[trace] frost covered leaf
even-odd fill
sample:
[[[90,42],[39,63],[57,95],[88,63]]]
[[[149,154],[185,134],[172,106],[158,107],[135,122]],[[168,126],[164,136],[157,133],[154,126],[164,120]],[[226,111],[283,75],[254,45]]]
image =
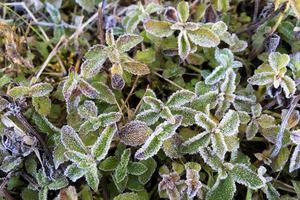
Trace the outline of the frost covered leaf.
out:
[[[199,150],[200,154],[206,164],[207,163],[213,170],[217,171],[223,167],[223,163],[221,159],[217,156],[215,155],[217,154],[210,149],[206,148],[202,149]]]
[[[126,52],[128,51],[143,41],[143,37],[139,36],[140,35],[130,34],[124,34],[119,37],[116,42],[116,48],[121,52]]]
[[[103,66],[103,63],[106,61],[108,54],[106,47],[102,45],[96,45],[89,49],[89,50],[85,55],[85,60],[81,66],[81,74],[82,74],[84,78],[91,78],[97,74],[99,73]]]
[[[181,151],[183,153],[193,154],[198,153],[200,149],[205,147],[209,144],[210,140],[210,136],[209,133],[206,132],[202,132],[191,138],[186,141],[182,144]]]
[[[290,160],[289,171],[290,173],[300,168],[300,145],[297,145],[295,148]]]
[[[10,156],[6,156],[2,162],[0,168],[3,172],[7,173],[11,171],[16,167],[21,164],[22,160],[22,158],[20,157]]]
[[[96,9],[95,8],[96,3],[95,0],[75,0],[77,4],[78,4],[85,10],[89,12],[91,12]]]
[[[150,105],[153,110],[157,110],[158,111],[162,109],[163,105],[164,105],[162,101],[154,97],[149,96],[145,96],[143,99],[146,104]]]
[[[183,117],[182,124],[182,126],[190,126],[194,124],[195,124],[195,115],[199,112],[195,110],[187,107],[182,106],[180,107],[171,107],[171,111],[173,115],[179,115]]]
[[[253,75],[253,76],[248,79],[248,81],[250,84],[257,85],[265,85],[273,83],[274,75],[274,73],[272,72],[261,72],[263,73],[258,73]]]
[[[300,143],[300,131],[298,128],[297,130],[291,131],[290,137],[293,143],[297,144],[298,146]]]
[[[146,110],[140,113],[136,116],[136,120],[142,121],[146,123],[146,124],[150,126],[151,125],[157,122],[160,116],[158,111],[152,110]]]
[[[47,83],[40,83],[33,85],[30,89],[30,93],[32,97],[40,97],[48,95],[53,89],[53,86],[51,84]]]
[[[178,40],[178,53],[181,59],[184,60],[186,59],[189,54],[191,50],[191,46],[189,41],[187,35],[186,31],[182,31],[179,33]]]
[[[140,183],[142,184],[146,184],[150,179],[153,173],[155,172],[157,165],[156,161],[152,158],[148,158],[150,159],[140,161],[140,163],[144,164],[147,168],[147,169],[143,174],[138,177]]]
[[[212,145],[214,152],[218,155],[216,156],[220,156],[218,157],[223,160],[225,156],[225,153],[228,151],[227,146],[225,142],[224,135],[222,133],[218,132],[216,132],[216,134],[215,132],[211,138],[212,144]]]
[[[11,88],[13,89],[8,90],[7,94],[12,97],[16,99],[20,98],[29,94],[30,90],[30,88],[29,87],[21,86],[17,86],[15,87]]]
[[[183,142],[182,137],[178,136],[180,135],[175,134],[170,138],[164,141],[162,146],[163,150],[167,157],[171,158],[173,159],[182,157],[182,155],[180,151],[180,146],[182,143]]]
[[[92,87],[94,87],[99,93],[100,94],[98,98],[107,103],[111,104],[115,104],[116,102],[115,96],[111,89],[105,84],[101,82],[94,82],[92,83]]]
[[[216,183],[214,185],[211,189],[207,194],[206,199],[209,200],[228,200],[233,199],[236,188],[235,183],[232,177],[230,176],[228,176],[228,177],[222,180],[221,179],[217,179]]]
[[[195,98],[195,94],[194,93],[187,90],[179,90],[171,95],[168,100],[166,104],[168,106],[180,107],[181,106],[186,104],[190,102]]]
[[[76,164],[79,168],[89,168],[94,162],[94,161],[89,155],[80,153],[75,151],[67,151],[66,153],[65,151],[65,156],[71,161]]]
[[[215,84],[221,80],[225,77],[226,71],[227,70],[226,67],[219,65],[221,66],[219,66],[213,70],[213,72],[208,75],[205,80],[205,83],[209,85],[211,85]]]
[[[107,159],[102,160],[99,166],[99,170],[100,169],[103,171],[114,171],[119,163],[119,159],[115,156],[110,156],[106,158]]]
[[[62,141],[58,141],[56,144],[56,145],[53,151],[53,160],[55,168],[56,170],[63,162],[67,161],[67,160],[64,155],[64,154],[66,151],[66,150],[64,146],[61,142]]]
[[[140,160],[145,160],[155,155],[160,149],[162,145],[164,140],[166,140],[171,137],[176,133],[176,129],[181,125],[182,117],[176,115],[175,119],[175,123],[173,124],[168,123],[167,121],[159,125],[156,129],[146,141],[142,147],[136,152],[135,157],[136,158]]]
[[[62,92],[65,99],[67,101],[69,100],[73,92],[76,88],[78,83],[78,79],[77,81],[76,76],[72,71],[69,75],[68,79],[65,81],[62,89]]]
[[[235,181],[250,188],[255,190],[256,189],[262,188],[265,184],[265,182],[264,178],[260,176],[256,173],[250,169],[250,168],[243,164],[236,164],[230,172],[232,176]]]
[[[283,147],[285,148],[281,148],[278,154],[275,158],[275,159],[272,160],[271,166],[274,172],[278,172],[282,170],[284,167],[289,158],[290,154],[290,152],[288,148],[289,147]]]
[[[114,199],[112,200],[136,200],[140,199],[139,195],[133,192],[126,192],[128,193],[119,194],[118,196],[114,197]]]
[[[200,28],[194,31],[188,31],[188,36],[193,43],[202,47],[215,47],[220,43],[220,39],[219,38],[214,32],[207,28],[203,27]]]
[[[203,128],[207,131],[209,131],[209,132],[213,130],[217,125],[209,116],[203,113],[200,112],[195,115],[195,121],[197,125]]]
[[[263,189],[263,191],[264,191],[266,195],[268,200],[279,200],[280,198],[280,194],[273,185],[272,185],[269,181]]]
[[[294,80],[287,76],[284,76],[282,79],[281,85],[285,94],[286,97],[288,98],[292,96],[296,91],[296,85],[294,81]]]
[[[146,139],[151,135],[152,131],[147,125],[145,122],[135,120],[128,123],[123,127],[121,129],[118,134],[122,143],[123,143],[130,146],[137,146],[145,143]]]
[[[181,22],[186,22],[189,16],[189,7],[188,2],[182,1],[179,3],[178,3],[177,7],[178,17]]]
[[[125,70],[132,74],[136,75],[140,75],[140,76],[149,74],[150,72],[150,71],[146,64],[140,62],[134,61],[127,61],[129,62],[124,62],[121,64],[124,69]]]
[[[115,126],[114,124],[105,128],[95,143],[92,147],[91,152],[94,157],[99,161],[104,159],[107,154],[110,147],[111,142],[115,133],[117,130],[116,124]]]
[[[270,115],[264,114],[262,114],[257,120],[258,124],[263,128],[268,128],[276,125],[276,122],[274,117]]]
[[[98,188],[101,176],[98,174],[98,170],[97,169],[96,164],[95,164],[91,166],[90,169],[87,170],[85,174],[85,178],[87,182],[87,183],[94,191],[98,191]]]
[[[259,128],[258,124],[256,120],[251,121],[247,126],[246,131],[246,136],[247,140],[249,140],[253,139],[253,138],[256,134],[257,133]]]
[[[64,177],[60,177],[55,179],[48,185],[49,190],[58,190],[67,186],[68,184],[68,180]]]
[[[131,150],[129,149],[127,149],[122,153],[120,162],[117,167],[114,174],[115,179],[117,183],[119,183],[123,181],[127,175],[128,174],[128,170],[127,168],[129,161],[131,153]]]
[[[47,96],[43,96],[41,97],[33,97],[32,100],[32,104],[35,108],[35,109],[39,114],[43,116],[48,116],[46,115],[50,114],[51,108],[51,101],[49,97]]]
[[[288,64],[290,60],[289,56],[286,54],[282,54],[278,52],[272,52],[271,54],[270,52],[269,58],[268,60],[270,65],[273,69],[274,71],[278,71],[283,68],[285,68]]]
[[[87,101],[84,101],[83,105],[79,106],[78,109],[78,114],[82,117],[80,118],[89,119],[91,117],[96,117],[98,113],[97,107],[96,106],[94,102],[89,100],[85,100]]]
[[[71,126],[67,125],[66,125],[62,127],[61,132],[61,140],[66,149],[70,151],[74,151],[84,153],[86,152],[86,148],[79,136]]]
[[[238,129],[240,124],[239,116],[237,112],[233,110],[229,110],[225,115],[218,126],[218,129],[220,129],[220,132],[226,136],[234,135],[234,134],[238,133]]]
[[[0,112],[6,109],[7,107],[8,109],[9,103],[10,105],[9,101],[8,101],[5,99],[1,97],[0,98]]]
[[[172,124],[175,123],[175,118],[171,111],[169,107],[165,106],[164,106],[160,113],[160,117],[166,120],[170,123]]]
[[[82,79],[80,79],[79,82],[78,87],[82,94],[87,97],[92,99],[96,99],[99,98],[100,94],[99,93],[94,87],[84,80]]]
[[[143,174],[147,171],[147,167],[143,164],[140,162],[129,162],[128,165],[128,173],[132,175],[138,176]]]
[[[144,27],[146,31],[155,36],[160,37],[167,37],[173,34],[174,31],[170,29],[170,28],[172,24],[170,22],[154,20],[148,20],[148,21],[144,23]]]
[[[109,113],[104,113],[99,115],[96,119],[95,124],[93,124],[93,130],[97,130],[100,127],[106,127],[113,124],[117,122],[121,119],[122,115],[120,112],[111,112]]]

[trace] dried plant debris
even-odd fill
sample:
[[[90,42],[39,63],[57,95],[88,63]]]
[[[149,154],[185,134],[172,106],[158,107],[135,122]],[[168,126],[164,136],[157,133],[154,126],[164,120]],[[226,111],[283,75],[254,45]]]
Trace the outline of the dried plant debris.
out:
[[[300,199],[300,86],[300,25],[300,0],[242,1],[221,0],[217,1],[170,1],[146,0],[142,1],[122,0],[118,1],[76,0],[33,0],[21,2],[3,1],[0,5],[0,200],[21,199],[25,200],[70,199],[138,200],[157,199],[184,200],[193,199],[214,200],[249,199],[263,200]]]

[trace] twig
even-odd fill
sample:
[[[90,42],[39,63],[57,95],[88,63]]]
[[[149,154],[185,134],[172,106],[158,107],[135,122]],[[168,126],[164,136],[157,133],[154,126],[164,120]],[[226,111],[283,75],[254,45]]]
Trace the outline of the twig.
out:
[[[101,4],[101,6],[99,6],[98,11],[98,19],[97,23],[98,35],[98,39],[100,40],[100,44],[104,45],[105,43],[104,25],[104,17],[103,15],[105,2],[104,0]]]
[[[58,24],[47,22],[34,22],[31,24],[40,26],[53,27],[60,27],[72,29],[77,29],[77,28],[76,26],[65,23],[64,22],[60,24]]]
[[[157,72],[153,72],[153,73],[166,81],[175,86],[178,88],[183,89],[181,90],[185,90],[185,89],[174,82],[164,77],[158,73]]]
[[[279,132],[277,136],[276,143],[272,153],[270,156],[270,158],[273,158],[278,155],[279,152],[282,146],[282,142],[284,131],[288,123],[290,116],[294,110],[297,105],[297,104],[300,99],[300,94],[293,98],[291,105],[281,124]]]
[[[260,1],[261,0],[255,0],[254,10],[253,19],[254,24],[257,20],[258,12]]]
[[[139,76],[136,76],[136,78],[130,91],[121,108],[123,110],[125,106],[129,100],[129,99],[132,95],[134,91],[135,87],[136,89],[138,78],[139,80]]]

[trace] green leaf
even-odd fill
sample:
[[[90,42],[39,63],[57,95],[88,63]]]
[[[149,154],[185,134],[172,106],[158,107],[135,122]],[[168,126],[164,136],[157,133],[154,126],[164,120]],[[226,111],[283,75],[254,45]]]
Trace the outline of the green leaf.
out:
[[[30,89],[30,93],[32,97],[40,97],[48,95],[53,89],[53,86],[51,84],[47,83],[40,83],[33,85]]]
[[[146,124],[150,126],[151,125],[157,122],[160,116],[160,113],[158,111],[154,110],[146,110],[140,113],[136,116],[136,120],[142,121],[146,123]]]
[[[148,20],[148,21],[144,23],[144,27],[146,31],[153,35],[157,37],[168,37],[172,35],[174,31],[170,29],[170,28],[172,24],[170,22],[154,20]]]
[[[101,82],[93,82],[92,84],[92,88],[93,87],[98,91],[100,95],[99,94],[98,98],[107,103],[112,104],[116,104],[116,101],[115,96],[111,89],[105,84]]]
[[[66,101],[68,101],[70,98],[73,92],[77,87],[78,81],[76,78],[76,75],[74,73],[70,73],[68,78],[64,83],[62,90],[63,95]]]
[[[129,162],[128,165],[128,174],[134,175],[137,176],[144,174],[147,170],[147,167],[143,164],[140,162]]]
[[[206,48],[215,47],[220,43],[220,39],[219,38],[214,32],[207,28],[203,27],[200,28],[194,31],[188,31],[188,36],[193,43],[202,47],[208,47]]]
[[[53,154],[53,160],[55,168],[56,169],[64,162],[68,160],[66,159],[64,154],[66,151],[65,147],[64,146],[61,142],[60,140],[56,142],[56,146],[54,147]]]
[[[78,87],[82,94],[87,97],[93,99],[98,99],[100,95],[100,94],[94,87],[84,80],[82,79],[80,79],[79,82]]]
[[[21,86],[18,86],[14,87],[7,91],[7,94],[12,97],[16,99],[20,98],[29,94],[30,90],[30,88],[29,87]]]
[[[284,76],[282,79],[281,85],[285,94],[286,97],[289,98],[296,92],[296,85],[294,81],[294,80],[287,76]]]
[[[191,46],[189,41],[187,35],[186,31],[182,31],[179,33],[178,40],[178,53],[181,59],[184,60],[186,59],[189,54],[191,50]]]
[[[248,82],[253,85],[267,85],[273,83],[274,77],[274,73],[272,72],[262,72],[260,73],[254,74],[253,76],[248,79]]]
[[[98,174],[98,170],[97,169],[96,164],[92,166],[91,167],[90,169],[86,171],[85,176],[86,180],[88,184],[95,192],[98,191],[98,188],[101,176],[102,175]]]
[[[300,198],[300,181],[291,180],[295,191],[297,193],[297,197]]]
[[[236,164],[230,172],[232,176],[235,181],[250,188],[255,190],[261,188],[265,185],[265,179],[253,171],[247,166],[243,164]]]
[[[190,91],[186,90],[179,90],[174,93],[169,97],[167,102],[166,105],[169,106],[179,107],[186,104],[190,102],[196,97],[194,93]]]
[[[297,145],[295,148],[290,160],[289,171],[290,173],[300,168],[300,145]]]
[[[47,200],[48,198],[47,194],[48,196],[48,189],[49,188],[45,187],[41,189],[41,191],[40,189],[38,194],[39,200]]]
[[[133,192],[126,192],[128,193],[119,194],[118,196],[114,197],[114,199],[112,200],[140,200],[139,196],[137,196],[139,195]]]
[[[2,162],[0,168],[3,172],[7,173],[11,171],[17,167],[17,166],[21,164],[22,160],[22,158],[20,157],[10,156],[6,156]]]
[[[50,98],[46,96],[41,96],[43,97],[33,97],[32,100],[32,105],[33,105],[35,109],[40,115],[45,116],[49,115],[51,110],[51,102]]]
[[[82,153],[84,153],[87,151],[85,146],[79,136],[71,126],[67,125],[66,125],[62,127],[61,132],[61,141],[63,145],[64,145],[66,149],[70,151],[74,151]]]
[[[92,147],[91,152],[94,157],[99,161],[103,160],[107,154],[114,135],[117,130],[117,128],[115,124],[114,124],[105,128],[95,143]]]
[[[197,125],[203,128],[207,131],[209,132],[213,130],[217,125],[208,115],[201,112],[200,112],[195,115],[195,121]]]
[[[77,4],[78,4],[85,10],[89,12],[91,12],[96,9],[95,8],[96,3],[95,0],[75,0]]]
[[[246,131],[246,136],[247,140],[252,140],[257,133],[259,128],[258,124],[256,120],[252,120],[247,126]]]
[[[66,153],[65,151],[65,156],[71,161],[75,163],[79,168],[89,168],[94,162],[93,158],[91,158],[91,156],[87,154],[88,155],[84,154],[74,151],[67,151]]]
[[[147,169],[143,174],[138,177],[140,183],[142,184],[146,184],[150,179],[154,172],[155,172],[157,165],[156,161],[152,158],[148,158],[150,159],[140,161],[140,163],[144,164],[145,165]]]
[[[206,148],[203,149],[200,149],[200,154],[206,164],[208,164],[213,170],[218,171],[223,168],[223,161],[217,156],[215,155],[217,154],[210,149]]]
[[[277,72],[281,69],[286,67],[288,64],[290,60],[289,56],[286,54],[282,54],[278,52],[273,52],[271,53],[270,54],[268,60],[270,65],[273,69],[276,73]]]
[[[281,148],[278,154],[272,161],[271,166],[274,172],[278,172],[282,170],[283,170],[284,167],[289,158],[290,154],[290,152],[288,148],[289,147],[283,147],[285,148]]]
[[[131,154],[131,150],[129,148],[125,150],[121,156],[121,158],[120,162],[117,167],[114,174],[115,179],[117,183],[119,183],[123,181],[128,174],[128,170],[127,168]]]
[[[142,37],[138,35],[132,34],[124,34],[119,37],[116,42],[116,48],[121,52],[126,52],[128,51],[143,41],[143,37]]]
[[[69,185],[67,184],[69,184],[67,179],[64,177],[60,177],[55,179],[48,185],[49,190],[58,190],[67,186]]]
[[[205,83],[209,85],[213,85],[215,84],[224,78],[227,70],[227,68],[221,65],[219,66],[213,70],[213,72],[208,75],[205,79]]]
[[[70,179],[71,181],[76,182],[79,178],[83,177],[88,169],[84,169],[80,168],[74,163],[70,165],[66,168],[66,169],[64,173],[64,175]]]
[[[96,117],[98,113],[98,110],[94,102],[89,100],[86,100],[82,105],[78,107],[78,113],[80,116],[80,117],[84,119],[88,119],[92,117]]]
[[[273,185],[269,182],[270,183],[267,183],[265,188],[263,188],[264,191],[266,195],[268,200],[280,200],[280,195],[279,193]]]
[[[178,2],[177,8],[179,20],[182,22],[186,22],[189,17],[189,7],[188,2],[182,1],[179,4]]]
[[[217,156],[223,160],[225,156],[225,154],[228,150],[227,146],[225,142],[224,136],[221,132],[217,132],[213,134],[211,138],[213,150],[216,152]]]
[[[233,178],[230,176],[228,176],[228,177],[222,180],[218,179],[217,180],[213,187],[211,189],[207,194],[206,199],[209,200],[229,200],[233,199],[236,188]]]
[[[225,115],[221,121],[218,126],[218,128],[223,135],[228,136],[234,135],[238,133],[238,129],[240,124],[239,116],[237,112],[233,110],[229,110]]]
[[[91,78],[95,76],[95,75],[99,73],[103,66],[103,64],[106,60],[108,56],[107,48],[103,45],[96,45],[89,49],[89,50],[85,55],[85,61],[82,63],[81,68],[81,73],[84,78]]]
[[[150,73],[150,69],[148,68],[146,64],[140,62],[134,61],[129,61],[125,62],[121,62],[123,63],[121,64],[124,70],[132,74],[141,76],[146,75]]]
[[[119,159],[115,156],[110,156],[108,157],[100,163],[99,168],[100,169],[104,171],[114,171],[116,168],[119,162]]]
[[[190,126],[196,123],[195,120],[195,115],[199,112],[195,110],[187,107],[182,106],[180,107],[171,107],[171,111],[173,115],[178,115],[183,117],[182,122],[182,126]]]
[[[210,138],[210,137],[209,133],[205,132],[202,132],[184,142],[182,145],[181,152],[183,153],[194,154],[199,152],[199,150],[205,147],[209,144]]]
[[[128,184],[127,182],[127,187],[129,190],[137,192],[145,190],[143,184],[140,183],[137,176],[129,175]]]
[[[153,110],[157,110],[158,111],[162,109],[164,105],[164,103],[160,100],[155,97],[147,96],[146,95],[143,99],[143,100],[146,104],[150,105],[150,106]]]

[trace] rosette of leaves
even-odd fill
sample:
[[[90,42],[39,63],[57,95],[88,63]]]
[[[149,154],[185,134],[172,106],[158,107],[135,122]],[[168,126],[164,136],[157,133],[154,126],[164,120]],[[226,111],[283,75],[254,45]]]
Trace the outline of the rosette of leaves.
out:
[[[89,133],[97,130],[102,127],[106,127],[114,124],[120,120],[122,116],[122,114],[118,112],[103,113],[98,115],[98,109],[94,102],[89,100],[86,100],[83,104],[78,107],[78,112],[79,116],[85,121],[80,125],[79,129],[79,133],[85,135]]]
[[[173,136],[176,132],[177,128],[181,125],[182,121],[182,117],[177,115],[175,116],[174,117],[174,122],[170,123],[171,122],[166,121],[158,125],[155,130],[146,141],[142,146],[141,148],[137,150],[134,157],[140,160],[145,160],[157,154],[160,149],[165,141]]]
[[[131,190],[134,191],[140,191],[144,189],[144,186],[145,182],[139,181],[142,179],[139,177],[144,177],[144,173],[145,175],[149,170],[153,170],[153,166],[149,165],[149,164],[142,161],[137,162],[131,161],[130,162],[131,150],[126,148],[120,156],[117,155],[108,157],[100,163],[99,168],[101,170],[107,173],[111,173],[112,179],[116,187],[121,194],[126,188]]]
[[[262,114],[262,108],[260,104],[256,104],[256,105],[251,106],[251,117],[250,119],[246,119],[245,123],[247,124],[246,131],[246,136],[247,140],[251,140],[257,133],[259,129],[259,127],[263,128],[267,128],[271,127],[275,125],[275,119],[273,116],[266,114]],[[247,116],[245,117],[248,118],[247,113],[243,113]]]
[[[170,96],[165,104],[160,100],[156,98],[155,94],[151,89],[150,93],[148,89],[149,96],[144,96],[143,99],[144,102],[147,106],[145,110],[139,113],[136,117],[137,120],[143,121],[147,123],[147,125],[153,125],[161,118],[166,120],[170,123],[175,123],[175,115],[180,115],[183,117],[182,124],[184,126],[188,126],[194,124],[194,115],[198,112],[194,110],[185,106],[195,98],[195,94],[187,90],[180,90],[174,93]]]
[[[116,100],[114,95],[112,91],[103,83],[99,82],[93,83],[91,84],[84,80],[83,77],[74,72],[71,71],[67,79],[64,83],[62,89],[62,93],[66,101],[68,106],[70,106],[70,102],[74,102],[75,100],[78,96],[78,91],[83,95],[88,98],[93,99],[99,99],[107,103],[111,104],[115,104]]]
[[[229,199],[227,200],[233,199],[234,195],[236,191],[236,183],[243,185],[250,189],[256,190],[265,187],[266,179],[263,177],[264,167],[259,168],[257,173],[254,171],[248,162],[242,160],[232,158],[230,163],[224,162],[217,156],[215,152],[207,148],[200,150],[200,154],[206,164],[210,166],[213,170],[218,172],[218,176],[213,186],[209,190],[206,195],[206,199],[210,200],[221,199]]]
[[[205,83],[209,85],[212,85],[217,83],[223,79],[225,78],[227,70],[234,69],[242,67],[242,63],[240,61],[236,61],[234,60],[234,56],[231,50],[226,48],[224,49],[222,49],[216,48],[215,53],[215,58],[219,65],[206,77],[205,78]]]
[[[99,73],[103,66],[104,62],[108,59],[112,63],[112,67],[110,68],[111,74],[111,79],[112,87],[116,89],[122,89],[125,84],[123,76],[123,70],[135,75],[145,75],[150,73],[149,68],[144,64],[140,62],[136,61],[128,56],[126,52],[130,51],[130,50],[143,41],[143,39],[141,36],[133,34],[126,34],[122,35],[115,41],[112,29],[111,29],[106,32],[106,40],[107,46],[101,45],[97,45],[92,47],[85,55],[85,60],[81,67],[81,74],[84,78],[88,79],[94,76]]]
[[[172,172],[170,172],[168,168],[166,166],[162,166],[163,169],[160,169],[160,175],[162,178],[158,185],[158,191],[161,198],[167,198],[171,200],[182,199],[183,195],[184,195],[184,191],[186,188],[185,181],[183,180],[181,180],[180,176],[176,171]]]
[[[38,113],[44,116],[48,115],[50,113],[51,105],[51,101],[49,97],[49,95],[52,91],[53,90],[53,86],[49,83],[38,83],[31,86],[18,86],[14,87],[9,90],[8,90],[7,94],[15,99],[18,99],[24,97],[31,97],[32,99],[32,104]]]
[[[84,176],[89,186],[95,191],[97,191],[101,175],[98,170],[97,167],[98,162],[104,159],[108,153],[113,138],[117,130],[116,124],[113,124],[108,126],[104,129],[91,148],[87,147],[73,128],[67,125],[62,127],[61,132],[61,141],[65,148],[66,148],[66,152],[64,154],[68,160],[69,160],[73,163],[67,167],[64,173],[70,179],[74,182],[80,178]]]
[[[127,10],[126,15],[122,23],[127,33],[132,33],[136,30],[138,25],[142,22],[148,19],[149,19],[151,14],[159,13],[163,8],[162,6],[156,3],[150,3],[145,6],[142,5],[141,2],[138,2],[138,4],[129,6]]]
[[[196,51],[196,48],[192,45],[196,45],[209,48],[212,47],[216,47],[220,42],[218,35],[208,27],[200,23],[188,22],[187,21],[190,15],[189,10],[189,6],[187,2],[181,1],[177,6],[177,10],[174,9],[176,20],[171,22],[167,21],[149,20],[144,23],[144,27],[147,32],[157,37],[168,37],[172,35],[176,31],[180,32],[177,38],[178,46],[178,53],[181,59],[185,60],[189,54]]]
[[[221,159],[224,159],[225,153],[228,151],[232,151],[237,149],[239,144],[237,135],[240,122],[238,112],[232,110],[228,110],[221,120],[220,122],[215,118],[207,111],[206,113],[200,112],[195,115],[195,120],[197,125],[206,130],[204,131],[186,141],[182,145],[182,150],[181,148],[182,153],[186,153],[193,154],[197,153],[201,149],[209,145],[211,140],[212,147],[217,156]]]
[[[271,54],[270,52],[268,59],[268,63],[264,63],[258,67],[255,71],[253,76],[248,79],[249,83],[254,85],[267,86],[268,88],[273,87],[276,89],[280,89],[282,88],[284,93],[287,98],[291,97],[295,92],[296,90],[296,86],[294,80],[286,74],[287,70],[287,66],[289,63],[290,59],[288,55],[286,54],[282,54],[278,52],[272,52]]]

